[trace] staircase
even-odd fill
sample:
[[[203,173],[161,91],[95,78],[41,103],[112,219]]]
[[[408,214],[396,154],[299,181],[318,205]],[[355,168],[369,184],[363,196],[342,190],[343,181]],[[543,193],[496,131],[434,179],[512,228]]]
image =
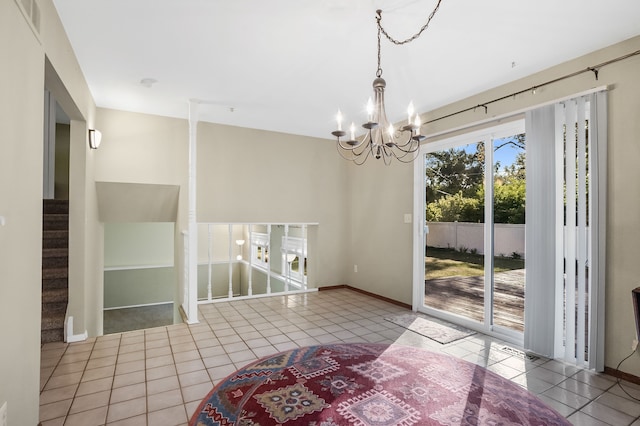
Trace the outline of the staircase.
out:
[[[42,256],[42,305],[41,328],[41,343],[64,341],[64,323],[68,300],[68,220],[69,204],[68,200],[43,200],[43,233]]]

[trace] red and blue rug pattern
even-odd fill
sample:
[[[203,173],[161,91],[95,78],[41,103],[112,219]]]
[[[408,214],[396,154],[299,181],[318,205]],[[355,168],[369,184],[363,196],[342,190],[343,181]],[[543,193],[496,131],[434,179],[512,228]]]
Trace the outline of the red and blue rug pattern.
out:
[[[571,425],[567,420],[528,391],[480,366],[446,355],[422,349],[398,345],[355,343],[305,347],[277,354],[252,363],[228,377],[216,386],[202,402],[190,421],[191,426],[220,425],[262,426],[287,424],[292,425],[325,426],[350,425],[354,426],[413,425],[536,425]]]

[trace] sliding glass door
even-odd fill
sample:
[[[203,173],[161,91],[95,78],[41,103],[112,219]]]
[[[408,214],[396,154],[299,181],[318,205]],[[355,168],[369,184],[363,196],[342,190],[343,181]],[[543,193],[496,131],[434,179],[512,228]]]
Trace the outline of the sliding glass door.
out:
[[[423,184],[416,205],[416,217],[423,221],[424,229],[417,257],[424,260],[424,269],[416,276],[415,291],[418,310],[485,332],[495,332],[521,341],[524,322],[524,254],[525,151],[524,122],[518,121],[513,123],[423,146],[422,161],[416,165],[416,182],[419,176]]]
[[[482,142],[470,142],[424,154],[425,176],[425,215],[428,231],[426,238],[424,264],[424,278],[425,282],[424,301],[425,306],[483,323],[485,318],[484,299],[485,294],[484,227],[484,162],[482,156],[484,146]]]

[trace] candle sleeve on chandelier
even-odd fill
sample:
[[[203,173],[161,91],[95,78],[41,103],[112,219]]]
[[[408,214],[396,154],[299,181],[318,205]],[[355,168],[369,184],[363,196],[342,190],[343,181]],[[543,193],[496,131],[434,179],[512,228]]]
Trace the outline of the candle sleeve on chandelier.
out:
[[[407,108],[408,120],[407,119],[408,124],[411,124],[413,115],[414,115],[415,110],[414,107],[413,102],[411,101]]]
[[[373,102],[371,98],[372,97],[369,97],[366,108],[367,110],[367,118],[368,122],[372,122],[373,118],[374,108]]]
[[[352,122],[350,126],[351,140],[355,140],[355,124]]]
[[[416,114],[415,119],[414,125],[416,126],[416,135],[420,135],[421,127],[421,122],[419,114]]]
[[[342,114],[340,110],[339,109],[336,116],[337,126],[337,130],[340,131],[342,130],[342,124],[343,118]]]

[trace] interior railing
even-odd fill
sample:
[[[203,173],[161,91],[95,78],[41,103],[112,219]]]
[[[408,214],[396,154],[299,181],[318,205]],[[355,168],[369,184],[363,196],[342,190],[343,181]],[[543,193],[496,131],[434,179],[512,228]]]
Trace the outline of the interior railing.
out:
[[[311,291],[308,287],[308,267],[309,262],[308,249],[309,231],[318,225],[313,223],[198,223],[197,280],[197,303],[205,303],[242,298],[260,297],[277,294],[284,294]]]

